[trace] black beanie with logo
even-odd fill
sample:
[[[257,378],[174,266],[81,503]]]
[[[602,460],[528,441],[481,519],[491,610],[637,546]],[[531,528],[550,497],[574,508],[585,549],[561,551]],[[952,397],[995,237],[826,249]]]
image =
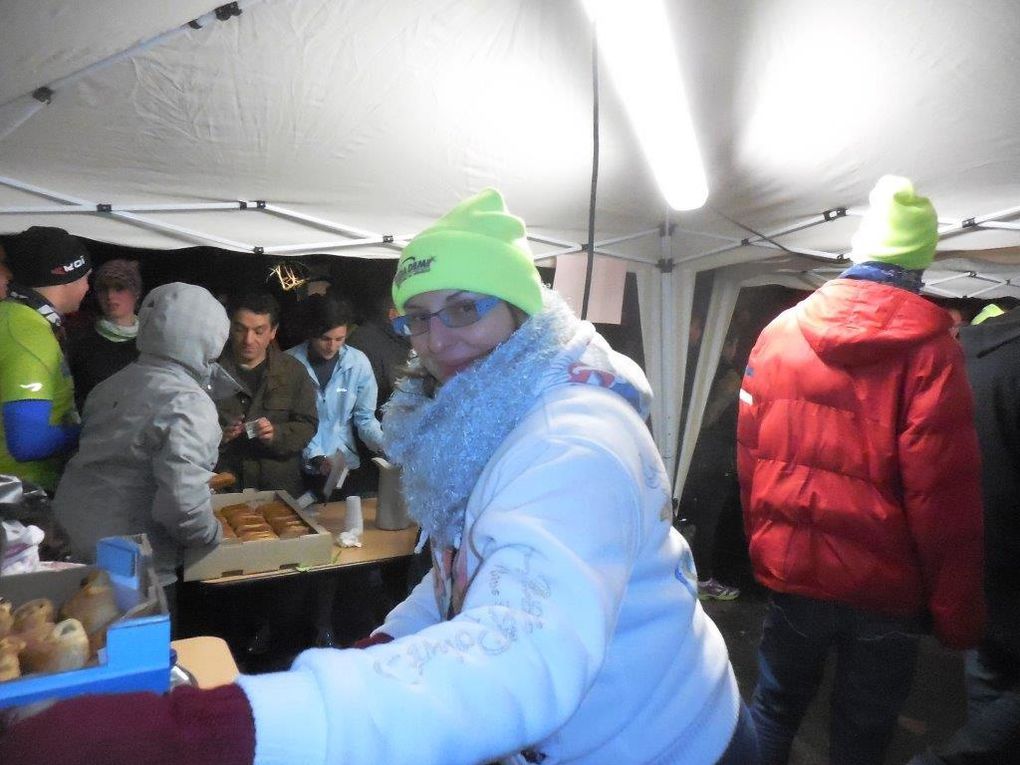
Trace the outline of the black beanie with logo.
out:
[[[15,283],[29,288],[61,285],[73,282],[87,275],[92,267],[88,251],[80,241],[63,229],[54,227],[33,226],[21,233],[3,236],[1,241],[6,255],[6,263],[11,272]]]

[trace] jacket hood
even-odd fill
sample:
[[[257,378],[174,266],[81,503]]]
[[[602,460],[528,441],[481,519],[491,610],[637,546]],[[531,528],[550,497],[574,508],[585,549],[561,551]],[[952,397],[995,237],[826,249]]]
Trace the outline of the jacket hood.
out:
[[[185,283],[172,283],[155,288],[147,295],[138,312],[139,329],[136,343],[140,353],[174,361],[188,369],[202,383],[210,378],[213,364],[222,350],[229,334],[229,322],[225,309],[205,288]]]
[[[905,353],[921,342],[949,331],[953,321],[947,312],[916,294],[895,286],[859,279],[833,279],[792,309],[801,332],[815,353],[827,363],[849,366],[870,364],[880,359]]]
[[[1020,338],[1020,308],[1015,308],[999,316],[988,319],[979,325],[962,327],[960,331],[960,340],[969,356],[980,357],[992,352],[1004,345]]]
[[[621,396],[645,419],[649,416],[653,393],[646,376],[638,364],[628,357],[612,349],[606,340],[597,332],[592,324],[574,319],[567,306],[557,294],[549,292],[546,297],[545,310],[554,316],[559,315],[561,321],[572,328],[570,336],[553,362],[539,387],[550,387],[561,384],[586,384],[604,388]]]

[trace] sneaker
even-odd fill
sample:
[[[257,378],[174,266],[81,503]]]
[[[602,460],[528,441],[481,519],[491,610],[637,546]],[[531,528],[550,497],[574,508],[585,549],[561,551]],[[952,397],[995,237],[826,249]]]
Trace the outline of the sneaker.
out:
[[[698,582],[698,596],[700,600],[706,600],[711,599],[723,601],[729,601],[738,598],[740,594],[740,590],[735,587],[724,585],[713,578],[708,580]]]

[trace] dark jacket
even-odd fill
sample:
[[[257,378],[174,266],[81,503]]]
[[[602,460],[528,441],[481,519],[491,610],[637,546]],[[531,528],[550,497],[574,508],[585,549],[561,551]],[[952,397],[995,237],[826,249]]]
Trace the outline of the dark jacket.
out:
[[[1001,569],[1003,574],[1011,571],[1015,582],[1020,582],[1020,309],[1014,309],[1005,314],[989,319],[979,325],[961,328],[959,339],[964,349],[968,374],[975,401],[975,423],[981,448],[986,548],[986,564],[989,570]]]
[[[270,346],[265,362],[267,366],[258,389],[251,394],[242,392],[216,402],[221,428],[240,417],[247,421],[265,416],[274,426],[275,438],[268,446],[243,434],[220,447],[220,459],[217,465],[217,471],[230,471],[238,477],[241,487],[263,490],[286,490],[296,499],[304,490],[301,468],[301,452],[315,434],[318,426],[315,390],[307,372],[296,359]],[[229,348],[218,361],[235,379],[239,379],[238,369]]]
[[[361,351],[367,356],[372,368],[378,386],[377,413],[381,417],[381,409],[392,394],[395,381],[401,376],[403,368],[407,365],[410,352],[410,343],[408,338],[398,335],[386,321],[373,319],[357,327],[348,341],[348,345]]]
[[[139,354],[134,338],[117,342],[100,335],[93,325],[86,331],[71,337],[69,341],[68,361],[74,383],[76,403],[79,411],[83,411],[86,398],[94,387],[138,358]]]
[[[968,375],[975,398],[975,422],[981,447],[986,553],[985,589],[989,613],[988,628],[983,649],[985,664],[1000,665],[998,671],[1011,677],[1015,684],[1020,663],[1020,557],[1020,307],[976,326],[961,328],[959,339],[964,349]]]
[[[863,280],[834,279],[773,321],[762,333],[750,357],[740,393],[738,460],[746,527],[756,576],[768,588],[892,615],[931,614],[936,634],[948,647],[961,648],[976,645],[984,628],[979,452],[972,419],[972,403],[960,349],[949,333],[951,320],[945,311],[905,289]]]

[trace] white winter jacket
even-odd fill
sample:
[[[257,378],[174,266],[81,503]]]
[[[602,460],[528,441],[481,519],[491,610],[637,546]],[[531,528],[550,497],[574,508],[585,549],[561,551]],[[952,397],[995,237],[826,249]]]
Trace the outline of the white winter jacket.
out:
[[[576,323],[576,331],[556,358],[542,362],[552,373],[508,435],[494,448],[468,495],[458,553],[440,549],[434,569],[379,629],[397,639],[365,650],[312,649],[300,655],[289,672],[240,678],[255,714],[257,765],[292,763],[465,765],[503,759],[508,762],[709,765],[723,754],[735,728],[741,702],[723,639],[700,605],[689,546],[671,526],[670,492],[666,473],[650,434],[627,394],[649,390],[637,366],[609,350],[588,323]],[[463,378],[463,391],[474,389],[497,410],[502,384],[520,374],[520,364],[500,365],[504,347],[513,344],[523,328]],[[478,439],[464,433],[464,455],[478,447]],[[475,400],[465,402],[477,418],[488,416]]]

